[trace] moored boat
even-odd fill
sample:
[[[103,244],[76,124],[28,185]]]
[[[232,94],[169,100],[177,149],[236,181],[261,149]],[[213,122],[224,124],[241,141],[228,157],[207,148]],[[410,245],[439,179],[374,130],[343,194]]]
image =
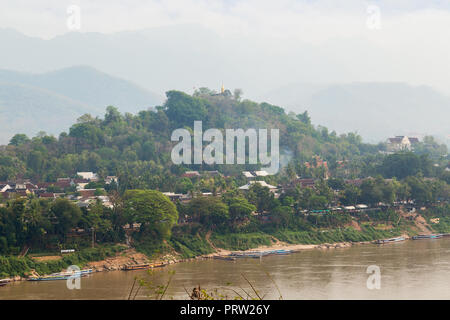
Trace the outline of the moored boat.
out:
[[[414,236],[411,238],[414,240],[431,239],[441,238],[444,235],[440,234],[432,234],[426,235],[422,234],[424,235],[420,235]]]
[[[265,255],[268,254],[260,251],[249,251],[247,252],[232,252],[229,256],[237,258],[260,258]]]
[[[143,270],[160,267],[163,267],[167,265],[167,263],[154,263],[152,264],[140,264],[130,265],[126,265],[121,269],[125,271],[139,270]]]
[[[10,279],[0,279],[0,287],[7,285],[10,281]]]
[[[293,250],[277,249],[279,250],[259,251],[252,251],[238,252],[234,252],[230,253],[229,257],[242,258],[260,258],[264,256],[271,255],[285,255],[289,254],[293,252]]]
[[[51,276],[55,277],[66,276],[70,276],[78,274],[80,274],[83,276],[87,275],[88,274],[93,273],[93,269],[82,269],[84,270],[76,271],[70,271],[55,273],[48,275]]]
[[[219,255],[211,257],[214,259],[220,260],[235,261],[236,259],[235,257],[227,256],[220,256]]]
[[[269,254],[284,255],[286,255],[291,253],[294,251],[290,250],[281,249],[279,250],[274,250],[269,252]]]
[[[406,240],[406,238],[402,237],[394,237],[396,238],[380,239],[375,241],[376,244],[384,244],[389,243],[398,242]]]
[[[121,269],[127,271],[135,270],[139,270],[146,269],[150,268],[150,264],[137,264],[133,265],[126,265]]]
[[[38,277],[31,277],[26,280],[31,281],[49,281],[62,280],[66,280],[83,277],[81,273],[72,273],[74,274],[66,275],[53,275]]]

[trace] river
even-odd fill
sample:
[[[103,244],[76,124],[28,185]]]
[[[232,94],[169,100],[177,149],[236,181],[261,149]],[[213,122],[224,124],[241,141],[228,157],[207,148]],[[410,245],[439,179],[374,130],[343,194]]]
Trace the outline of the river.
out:
[[[155,270],[152,278],[145,271],[117,271],[96,273],[81,279],[81,288],[69,290],[65,281],[30,282],[26,281],[12,283],[0,288],[0,299],[127,299],[136,276],[150,278],[157,284],[167,283],[170,270],[175,272],[164,298],[185,299],[189,296],[185,293],[198,285],[210,291],[215,289],[231,298],[237,295],[231,289],[235,290],[245,297],[243,290],[254,295],[243,274],[264,299],[276,299],[280,296],[274,282],[278,287],[283,299],[450,299],[450,238],[410,241],[381,245],[369,244],[337,249],[319,249],[307,250],[284,256],[270,256],[259,259],[240,259],[236,261],[206,260],[179,263]],[[378,266],[380,271],[380,288],[368,289],[367,280],[371,274],[366,273],[369,266]],[[136,299],[146,299],[151,292],[142,288],[136,295]]]

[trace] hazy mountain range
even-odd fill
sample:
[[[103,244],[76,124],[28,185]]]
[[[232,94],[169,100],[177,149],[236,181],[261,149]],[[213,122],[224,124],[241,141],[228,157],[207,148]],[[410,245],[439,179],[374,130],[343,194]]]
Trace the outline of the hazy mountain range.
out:
[[[161,103],[164,98],[139,87],[128,81],[113,77],[89,67],[79,66],[42,74],[34,74],[22,73],[6,70],[0,70],[0,143],[7,143],[14,133],[25,133],[30,136],[34,136],[37,132],[42,131],[56,135],[69,128],[80,115],[89,113],[95,116],[103,115],[107,106],[112,105],[118,107],[120,111],[135,113]]]
[[[287,109],[298,113],[307,110],[312,118],[313,123],[322,125],[341,133],[351,131],[358,132],[367,140],[373,142],[384,141],[387,137],[397,135],[408,135],[421,137],[425,135],[433,135],[443,142],[450,143],[450,98],[426,86],[412,86],[402,83],[358,83],[335,85],[316,85],[300,83],[276,89],[260,97],[260,99],[281,105]]]
[[[115,105],[122,111],[134,112],[162,103],[165,91],[174,89],[192,92],[194,87],[208,86],[218,91],[223,81],[226,89],[242,88],[246,99],[266,101],[300,113],[308,109],[314,124],[326,126],[339,132],[357,131],[368,141],[377,142],[393,135],[407,134],[421,136],[425,134],[438,135],[442,141],[449,138],[450,98],[429,87],[387,82],[349,83],[346,77],[347,66],[333,58],[331,53],[338,52],[339,41],[313,46],[301,42],[291,50],[263,40],[244,36],[221,36],[205,28],[193,25],[182,25],[110,34],[92,33],[69,33],[47,40],[29,37],[10,29],[0,29],[0,69],[17,70],[0,72],[0,143],[6,143],[14,132],[24,132],[32,135],[41,130],[57,134],[83,113],[102,114],[107,105]],[[372,52],[372,45],[362,42],[358,52]],[[329,85],[309,83],[324,77],[328,79]],[[379,57],[371,62],[382,62],[385,57]]]

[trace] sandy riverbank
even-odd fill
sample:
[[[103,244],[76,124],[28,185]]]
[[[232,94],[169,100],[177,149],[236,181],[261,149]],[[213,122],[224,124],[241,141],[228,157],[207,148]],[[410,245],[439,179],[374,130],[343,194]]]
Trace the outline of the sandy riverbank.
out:
[[[110,257],[100,261],[89,262],[83,267],[92,269],[96,272],[100,272],[120,270],[126,265],[145,264],[156,264],[163,263],[168,265],[183,262],[205,259],[210,259],[216,256],[227,256],[233,252],[243,252],[241,253],[258,251],[287,250],[294,252],[317,249],[332,249],[347,248],[356,245],[361,245],[373,243],[373,241],[355,242],[342,242],[334,243],[312,244],[290,244],[279,241],[269,246],[261,246],[242,251],[233,251],[220,248],[216,248],[216,251],[210,254],[197,256],[198,257],[187,259],[183,259],[171,254],[165,255],[155,259],[150,258],[144,254],[139,252],[132,248],[124,250],[113,257]],[[15,281],[27,280],[26,278],[15,277],[10,280]],[[39,257],[38,260],[45,261],[47,257]],[[405,234],[403,236],[407,239],[411,238]]]

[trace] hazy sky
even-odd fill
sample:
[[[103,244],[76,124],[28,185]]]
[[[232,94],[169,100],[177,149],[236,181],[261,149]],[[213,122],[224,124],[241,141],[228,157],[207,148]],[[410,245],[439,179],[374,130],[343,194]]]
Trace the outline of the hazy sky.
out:
[[[225,37],[243,36],[267,43],[268,50],[273,50],[275,55],[295,60],[293,53],[307,46],[331,66],[340,64],[339,73],[327,67],[310,78],[311,82],[337,82],[341,77],[343,81],[401,81],[413,84],[427,84],[450,95],[450,1],[414,0],[365,1],[355,0],[280,0],[276,1],[258,0],[229,1],[197,0],[146,1],[142,0],[74,0],[70,1],[52,0],[33,1],[15,0],[0,0],[0,28],[12,28],[31,36],[50,38],[70,31],[67,26],[68,19],[73,15],[67,11],[72,4],[80,8],[80,32],[93,32],[110,33],[172,25],[195,23],[208,28]],[[320,64],[320,59],[312,63]]]

